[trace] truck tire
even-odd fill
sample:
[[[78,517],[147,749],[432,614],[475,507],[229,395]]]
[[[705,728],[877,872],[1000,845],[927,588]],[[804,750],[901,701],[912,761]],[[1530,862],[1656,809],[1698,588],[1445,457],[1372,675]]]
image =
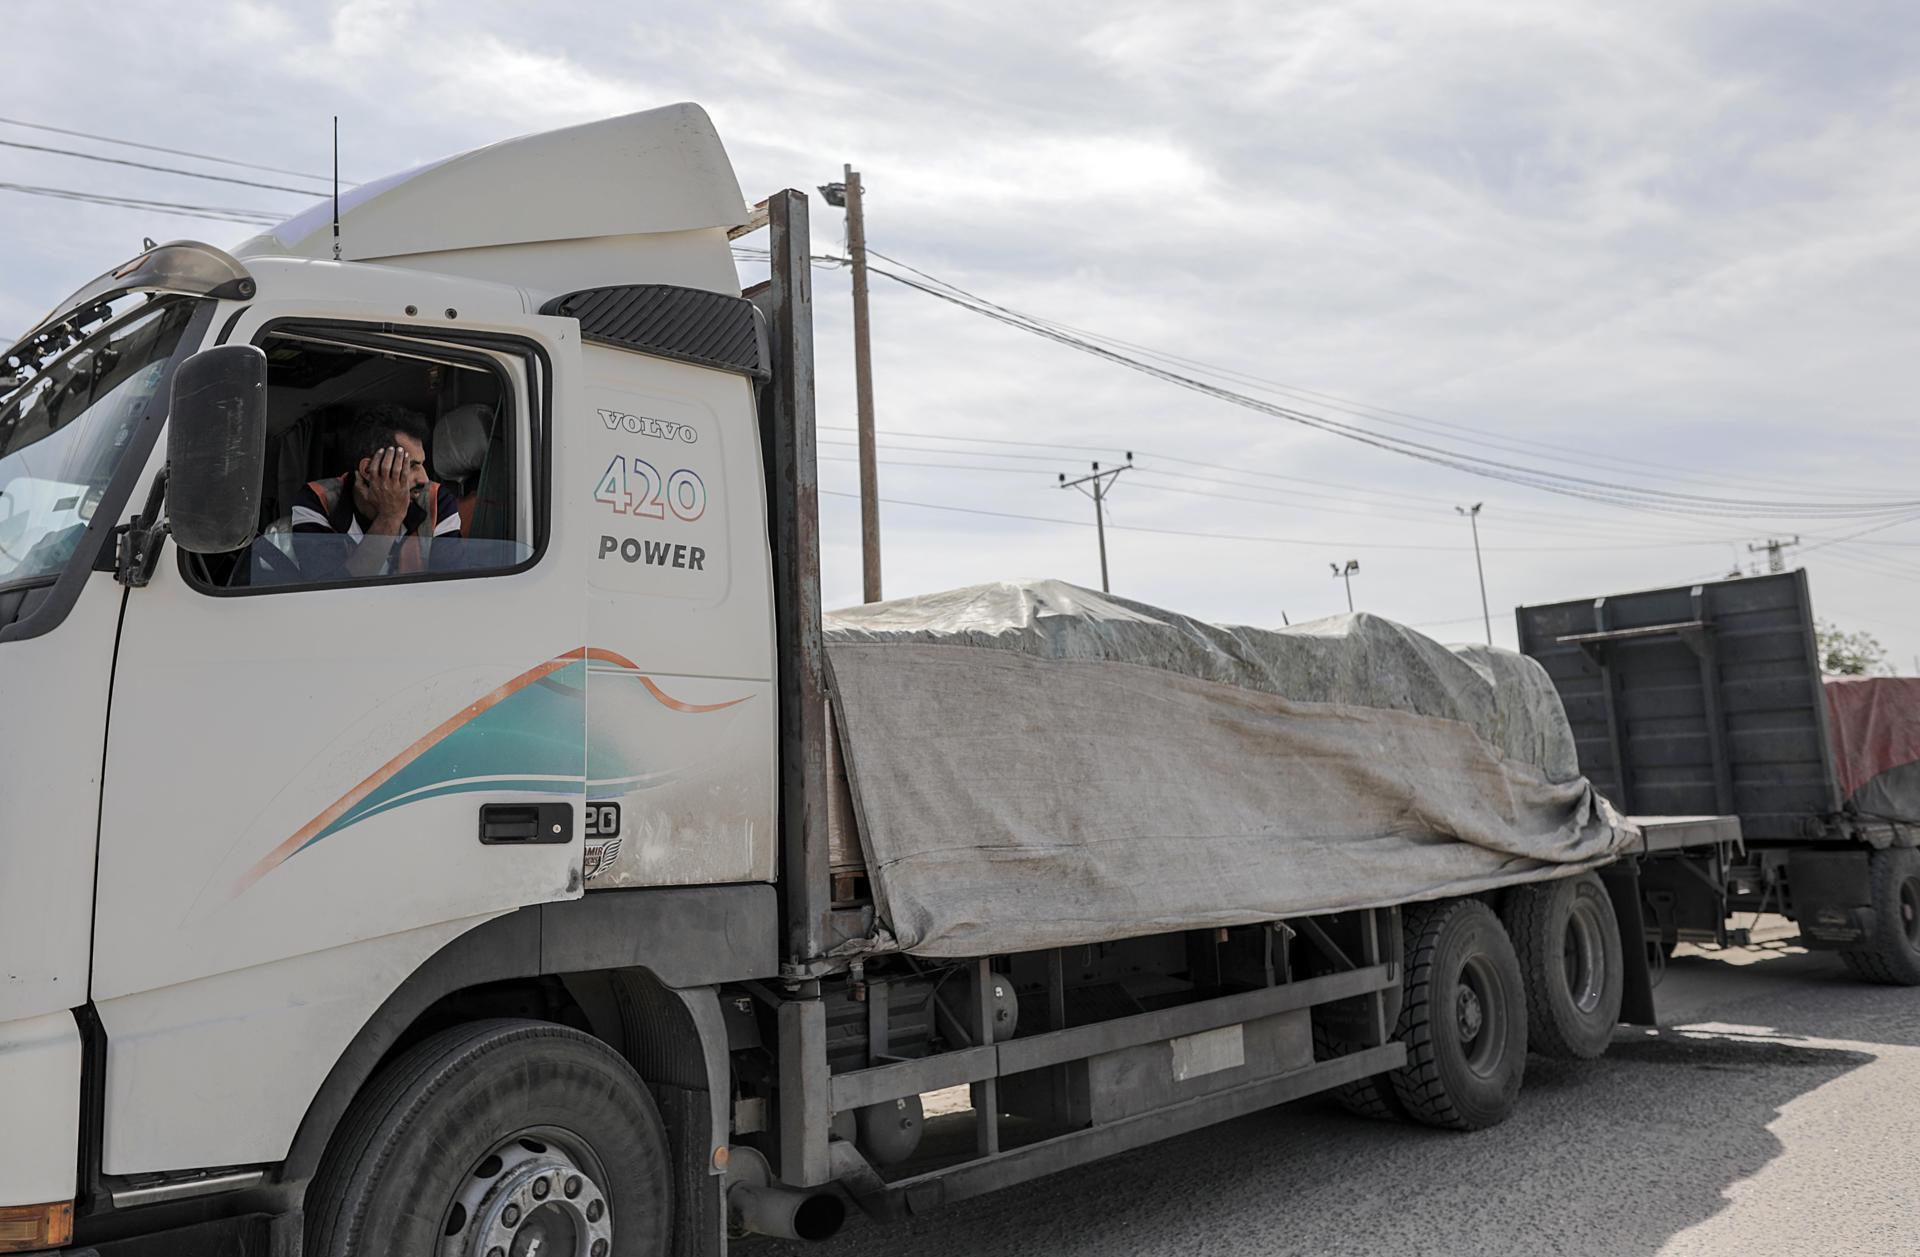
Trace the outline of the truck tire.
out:
[[[305,1253],[313,1257],[487,1257],[489,1253],[535,1251],[547,1257],[624,1257],[667,1252],[672,1222],[668,1147],[655,1103],[630,1065],[606,1044],[570,1028],[534,1021],[496,1020],[457,1027],[423,1040],[386,1067],[351,1104],[307,1192]]]
[[[1407,1046],[1408,1064],[1390,1075],[1395,1093],[1408,1116],[1424,1124],[1458,1130],[1479,1130],[1502,1122],[1514,1108],[1523,1076],[1527,1043],[1526,1001],[1519,962],[1496,913],[1476,899],[1460,899],[1411,907],[1405,910],[1406,992],[1396,1037]]]
[[[1401,1120],[1406,1116],[1388,1075],[1380,1074],[1342,1084],[1323,1093],[1355,1115],[1377,1120]],[[1326,1027],[1316,1017],[1312,1026],[1314,1057],[1316,1061],[1328,1061],[1361,1050],[1360,1046],[1341,1037]]]
[[[1519,886],[1508,892],[1501,915],[1522,971],[1527,1007],[1528,1047],[1536,1053],[1566,1059],[1595,1059],[1605,1052],[1617,1024],[1623,996],[1625,971],[1617,921],[1608,893],[1596,875],[1588,874]]]
[[[1869,853],[1869,899],[1873,914],[1872,936],[1864,948],[1841,952],[1842,960],[1855,975],[1878,984],[1920,986],[1920,849],[1890,848]]]

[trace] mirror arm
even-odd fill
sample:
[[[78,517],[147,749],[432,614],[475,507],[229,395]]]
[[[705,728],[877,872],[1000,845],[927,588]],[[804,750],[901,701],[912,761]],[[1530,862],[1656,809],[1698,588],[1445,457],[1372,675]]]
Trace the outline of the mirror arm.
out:
[[[150,489],[144,509],[133,518],[121,534],[119,558],[116,568],[116,580],[130,588],[141,588],[149,584],[156,568],[170,528],[160,515],[165,500],[169,470],[164,466],[156,476]]]

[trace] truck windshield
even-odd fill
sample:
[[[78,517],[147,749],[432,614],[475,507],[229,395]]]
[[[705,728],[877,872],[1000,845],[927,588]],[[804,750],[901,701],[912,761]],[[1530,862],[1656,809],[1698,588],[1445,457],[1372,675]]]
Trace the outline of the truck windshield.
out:
[[[193,313],[194,301],[165,300],[143,307],[98,330],[68,350],[0,404],[0,590],[56,578],[81,539],[127,447],[152,402]]]

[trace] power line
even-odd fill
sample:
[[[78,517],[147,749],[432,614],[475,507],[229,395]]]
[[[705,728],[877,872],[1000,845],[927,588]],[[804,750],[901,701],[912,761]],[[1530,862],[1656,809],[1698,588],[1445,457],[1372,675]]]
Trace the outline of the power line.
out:
[[[1047,326],[1030,317],[973,297],[959,296],[878,266],[870,270],[945,302],[1192,391],[1389,452],[1476,475],[1568,496],[1668,514],[1733,516],[1786,515],[1857,518],[1912,511],[1920,502],[1909,500],[1878,502],[1773,501],[1682,493],[1567,474],[1543,468],[1515,464],[1387,435],[1321,415],[1271,403],[1149,363]]]
[[[272,225],[283,220],[284,216],[277,216],[269,212],[225,207],[195,205],[45,186],[0,182],[0,190],[55,199],[204,219],[227,221],[249,225]]]
[[[1439,506],[1449,506],[1451,499],[1366,486],[1344,484],[1313,477],[1287,475],[1248,467],[1237,467],[1136,449],[1137,456],[1154,460],[1227,473],[1231,476],[1253,476],[1268,480],[1338,490],[1345,494],[1360,494],[1383,497],[1397,503],[1424,501]],[[895,430],[881,435],[979,444],[1047,448],[1091,454],[1109,447],[1063,443],[1026,441]],[[1258,490],[1264,486],[1236,480],[1155,469],[1150,474]],[[1059,456],[980,451],[993,457],[1057,463]],[[895,444],[892,448],[910,452],[964,454],[968,451],[951,451]],[[1305,493],[1289,488],[1289,495],[1344,500],[1337,495]],[[1541,514],[1542,519],[1582,522],[1576,516]],[[844,426],[819,425],[822,431],[852,431]]]
[[[1872,541],[1855,541],[1848,538],[1833,538],[1823,539],[1817,534],[1806,534],[1804,535],[1817,541],[1849,544],[1862,547],[1874,547],[1911,548],[1920,547],[1920,541],[1906,540],[1877,539]]]
[[[1202,496],[1285,508],[1305,499],[1336,503],[1336,507],[1304,508],[1378,519],[1397,519],[1432,524],[1432,517],[1408,515],[1365,502],[1353,502],[1351,495],[1358,494],[1387,499],[1384,505],[1395,508],[1431,502],[1436,516],[1453,507],[1449,499],[1264,472],[1251,468],[1234,468],[1187,459],[1172,459],[1186,465],[1289,482],[1282,497],[1251,497],[1216,491]],[[1735,537],[1674,537],[1672,527],[1637,521],[1611,521],[1601,526],[1575,515],[1502,508],[1502,517],[1523,522],[1545,520],[1546,526],[1530,522],[1528,531],[1592,537],[1598,531],[1688,545],[1734,543]],[[885,448],[908,452],[963,457],[969,454],[1058,465],[1058,456],[987,450],[949,450],[889,443]],[[1236,479],[1165,470],[1156,466],[1136,465],[1141,475],[1262,492],[1266,487]],[[883,460],[891,465],[939,469],[1021,472],[1025,468],[994,468],[971,464],[929,463]],[[909,432],[909,436],[994,445],[992,439]],[[1328,493],[1292,488],[1293,483],[1343,491]],[[1196,492],[1146,483],[1139,487],[1169,492]],[[1088,452],[1107,447],[1063,445],[1059,448]],[[850,442],[823,439],[820,445],[852,447]],[[1170,457],[1136,450],[1138,456],[1162,461]],[[1050,443],[1014,441],[1009,444],[1040,446]],[[843,427],[820,425],[825,431],[849,431]],[[1360,506],[1358,510],[1340,509],[1347,506]]]
[[[1844,570],[1881,579],[1891,579],[1911,583],[1920,583],[1920,573],[1909,569],[1894,569],[1853,556],[1836,555],[1825,555],[1820,562],[1837,565]]]
[[[897,265],[951,292],[1007,314],[1105,344],[1132,350],[1147,358],[1183,365],[1203,373],[1261,386],[1270,392],[1311,400],[1336,411],[1416,431],[1440,429],[1462,433],[1460,439],[1470,444],[1523,453],[1526,447],[1575,456],[1585,461],[1607,463],[1636,470],[1640,475],[1682,483],[1747,484],[1770,488],[1801,487],[1799,483],[1752,477],[1720,477],[1711,479],[1674,472],[1669,465],[1519,436],[1488,433],[1469,424],[1437,419],[1355,400],[1161,350],[1066,323],[1010,309],[870,247],[868,253]]]
[[[1207,539],[1351,549],[1468,553],[1471,546],[1459,546],[1349,541],[1172,529],[1141,525],[1109,524],[1104,527],[1116,530]],[[1077,527],[1097,527],[1093,522],[902,499],[880,498],[882,504]],[[1488,552],[1521,553],[1564,553],[1576,551],[1612,551],[1622,548],[1611,545],[1575,546],[1556,545],[1485,547]],[[820,496],[858,499],[857,493],[821,489]]]
[[[1473,615],[1443,620],[1433,620],[1417,622],[1402,622],[1403,627],[1418,629],[1433,627],[1442,627],[1465,623],[1480,623],[1484,617],[1480,615]]]
[[[1238,475],[1258,476],[1265,479],[1388,497],[1398,501],[1423,500],[1445,505],[1446,499],[1401,493],[1362,486],[1343,485],[1314,478],[1261,471],[1253,468],[1234,467],[1135,449],[1141,457]],[[1006,441],[941,434],[893,431],[882,435],[994,445],[1004,444],[1035,448],[1050,448],[1087,454],[1102,452],[1110,447],[1027,441]],[[1154,474],[1258,490],[1263,487],[1235,480],[1156,470]],[[991,452],[991,457],[1058,463],[1061,456]],[[945,451],[933,448],[893,445],[897,449],[910,452],[963,454],[968,451]],[[825,431],[852,431],[844,427],[819,425]]]
[[[767,249],[735,245],[731,250],[735,261],[767,262],[771,260],[771,252]],[[816,269],[841,269],[849,266],[849,259],[828,255],[810,255],[809,260]]]
[[[1135,487],[1154,492],[1178,494],[1285,509],[1294,508],[1320,514],[1338,514],[1382,521],[1393,521],[1432,525],[1441,514],[1417,515],[1361,504],[1361,509],[1344,509],[1300,501],[1247,496],[1144,482]],[[1042,473],[1036,468],[995,466],[983,464],[931,462],[883,458],[878,461],[884,466],[932,470],[1006,474],[1031,477]],[[1730,544],[1736,539],[1726,537],[1673,539],[1669,531],[1658,534],[1669,539],[1657,541],[1632,540],[1616,542],[1592,548],[1610,550],[1631,550],[1689,548]],[[1156,470],[1136,463],[1131,469],[1139,474],[1192,480],[1206,484],[1226,483],[1209,478]],[[1595,528],[1563,528],[1535,525],[1527,530],[1531,533],[1591,537],[1597,533]],[[1290,498],[1345,503],[1339,495],[1293,492]],[[855,463],[853,457],[829,454],[818,456],[821,462]],[[826,440],[819,443],[824,446],[851,447],[850,442]],[[1039,456],[991,455],[995,457],[1023,457],[1046,461]]]
[[[1909,586],[1920,584],[1920,574],[1909,572],[1890,572],[1871,566],[1863,565],[1836,555],[1827,555],[1821,561],[1829,572],[1840,572],[1865,578],[1878,587],[1885,588],[1888,581],[1897,581]]]
[[[1848,518],[1911,510],[1920,503],[1909,501],[1867,504],[1812,502],[1783,503],[1693,495],[1621,484],[1508,463],[1378,433],[1326,417],[1267,402],[1136,359],[1082,339],[1056,332],[1027,319],[960,298],[876,266],[874,272],[938,299],[1173,384],[1222,400],[1383,450],[1484,477],[1565,495],[1675,514],[1751,515],[1757,513],[1801,514]]]
[[[879,459],[879,464],[887,466],[958,471],[995,472],[1031,476],[1053,474],[1034,468],[1020,468],[993,466],[981,464],[963,464],[941,463],[888,459]],[[824,462],[858,462],[857,457],[834,455],[820,455],[817,460]],[[845,442],[821,442],[820,444],[844,447],[850,444]]]
[[[206,173],[55,147],[31,144],[10,140],[0,140],[0,146],[23,150],[64,156],[101,163],[165,173],[221,183],[287,192],[319,198],[326,196],[325,192]]]
[[[10,118],[0,117],[0,124],[67,136],[247,169],[293,176],[327,182],[328,176],[232,159],[109,136]],[[349,187],[358,185],[351,181],[342,181]]]
[[[883,447],[891,451],[915,454],[931,454],[949,457],[964,457],[973,456],[1047,463],[1056,467],[1063,455],[1044,455],[998,452],[990,450],[956,450],[933,447],[909,445],[887,442]],[[819,445],[855,448],[856,442],[824,438],[817,441]],[[820,431],[852,431],[852,429],[830,425],[817,425]],[[950,464],[925,464],[929,466],[945,466]],[[1012,467],[1005,470],[1020,470]]]
[[[1850,542],[1864,536],[1906,523],[1910,523],[1920,519],[1920,512],[1902,518],[1889,521],[1839,537],[1825,539],[1810,545],[1801,546],[1802,554],[1834,545]]]
[[[1135,485],[1140,489],[1157,492],[1189,495],[1212,499],[1284,507],[1290,504],[1272,499],[1247,497],[1169,485],[1147,483]],[[1393,513],[1376,509],[1345,511],[1318,505],[1302,505],[1301,509],[1312,511],[1317,514],[1334,513],[1384,520],[1391,520],[1432,525],[1438,518],[1438,511],[1432,517]],[[1649,542],[1611,543],[1596,549],[1616,550],[1683,548],[1726,544],[1727,538]],[[1149,468],[1136,467],[1144,475],[1160,474]],[[1529,531],[1562,531],[1535,527]],[[1326,498],[1332,495],[1302,495]]]

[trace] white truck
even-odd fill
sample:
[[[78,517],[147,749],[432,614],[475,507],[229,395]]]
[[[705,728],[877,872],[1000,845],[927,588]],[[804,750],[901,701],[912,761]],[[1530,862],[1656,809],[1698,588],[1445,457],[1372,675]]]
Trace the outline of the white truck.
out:
[[[1619,1018],[1651,1019],[1633,861],[1508,892],[1167,932],[1085,947],[936,958],[861,950],[876,909],[853,843],[826,688],[818,587],[806,198],[786,191],[749,210],[705,113],[688,104],[504,143],[356,189],[228,253],[189,241],[151,248],[76,293],[8,351],[0,407],[0,692],[8,715],[0,794],[0,1252],[367,1254],[710,1254],[747,1232],[823,1239],[854,1204],[880,1216],[910,1213],[1318,1091],[1447,1127],[1499,1122],[1519,1088],[1533,998],[1536,1044],[1593,1055]],[[358,519],[328,520],[369,404],[429,417],[427,473],[444,491],[371,570],[345,562],[366,539]],[[742,293],[729,240],[766,225],[771,277]],[[921,1095],[966,1086],[972,1108],[923,1123]]]

